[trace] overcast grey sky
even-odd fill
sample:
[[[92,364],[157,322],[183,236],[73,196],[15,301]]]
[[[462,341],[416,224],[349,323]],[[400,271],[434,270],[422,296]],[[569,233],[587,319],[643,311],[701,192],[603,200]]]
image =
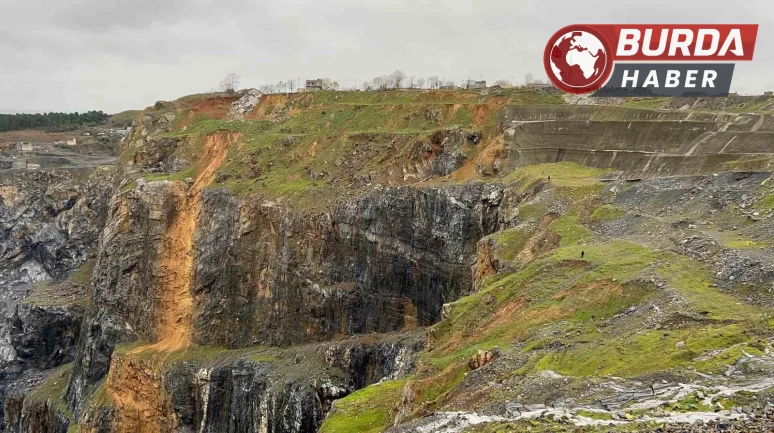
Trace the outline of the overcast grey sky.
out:
[[[398,69],[417,76],[436,75],[457,81],[468,78],[520,80],[527,72],[544,79],[541,56],[547,39],[562,26],[580,23],[760,23],[754,62],[738,64],[731,90],[755,94],[774,87],[774,25],[774,2],[767,0],[718,1],[650,0],[562,0],[522,1],[518,0],[436,1],[410,0],[316,0],[0,0],[0,110],[39,111],[66,111],[100,109],[110,112],[143,108],[157,101],[214,89],[227,72],[239,73],[243,88],[297,78],[332,77],[346,87]]]

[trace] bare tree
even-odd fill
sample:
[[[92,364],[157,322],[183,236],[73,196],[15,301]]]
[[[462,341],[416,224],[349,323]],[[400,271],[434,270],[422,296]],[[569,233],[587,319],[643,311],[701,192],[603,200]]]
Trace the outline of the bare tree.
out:
[[[455,86],[455,82],[451,80],[447,80],[446,82],[445,80],[444,86],[450,88],[454,88]]]
[[[534,75],[531,73],[526,73],[524,77],[524,85],[527,85],[532,83],[534,79]]]
[[[364,81],[362,84],[362,86],[363,90],[367,91],[370,90],[372,85],[371,82],[367,81]]]
[[[290,93],[293,93],[294,91],[295,79],[288,79],[287,83],[288,83]]]
[[[509,80],[505,79],[498,79],[500,80],[495,81],[494,85],[505,86],[510,84]]]
[[[428,87],[431,89],[437,89],[441,86],[441,81],[438,76],[432,76],[427,79]]]
[[[425,79],[424,78],[420,78],[416,80],[416,82],[417,88],[421,89],[424,88],[425,83]]]
[[[259,90],[264,93],[266,94],[270,94],[278,92],[277,91],[276,86],[271,84],[267,84],[269,85],[265,85],[259,86]]]
[[[383,90],[394,89],[396,85],[395,82],[395,78],[391,73],[390,75],[382,76],[383,82],[383,87],[382,85]]]
[[[390,76],[390,78],[394,88],[398,89],[402,87],[406,79],[406,75],[403,71],[399,70],[395,70]]]
[[[238,89],[240,78],[237,74],[232,72],[228,74],[221,80],[220,87],[221,90],[230,93],[232,93]]]
[[[332,78],[324,77],[326,78],[322,78],[322,89],[325,90],[337,90],[341,87],[337,81],[330,79]]]

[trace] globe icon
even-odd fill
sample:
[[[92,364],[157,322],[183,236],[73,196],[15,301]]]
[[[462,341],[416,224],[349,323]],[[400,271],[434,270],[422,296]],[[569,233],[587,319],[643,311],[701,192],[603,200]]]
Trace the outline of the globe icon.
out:
[[[607,53],[602,42],[594,35],[586,31],[574,30],[563,35],[556,40],[550,52],[550,63],[552,72],[557,79],[566,85],[573,88],[585,88],[593,84],[605,75],[607,64]]]

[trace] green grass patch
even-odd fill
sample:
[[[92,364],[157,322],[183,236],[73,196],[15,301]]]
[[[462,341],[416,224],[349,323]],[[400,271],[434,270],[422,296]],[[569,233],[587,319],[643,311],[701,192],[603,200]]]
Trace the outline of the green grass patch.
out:
[[[348,433],[352,432],[373,433],[381,432],[390,425],[390,411],[399,400],[403,389],[408,380],[384,381],[379,384],[372,385],[353,393],[342,399],[335,401],[333,409],[320,428],[320,433]]]
[[[760,190],[763,194],[759,204],[756,208],[762,213],[766,213],[774,211],[774,190],[770,184],[772,177],[770,177],[763,181]]]
[[[85,261],[76,272],[75,272],[70,276],[70,280],[77,283],[81,283],[86,284],[90,282],[94,269],[96,263],[96,259],[91,259]]]
[[[523,249],[533,233],[524,228],[513,228],[498,232],[490,237],[496,241],[496,252],[498,257],[511,261],[515,259],[519,252]]]
[[[229,359],[247,359],[259,362],[271,362],[278,358],[272,353],[267,353],[267,349],[262,346],[254,346],[238,349],[230,349],[219,347],[194,345],[171,352],[160,353],[147,342],[138,341],[117,346],[114,353],[119,356],[127,356],[131,352],[132,358],[149,362],[156,362],[169,366],[175,363],[193,361],[210,364]],[[148,349],[142,349],[147,345]]]
[[[518,341],[528,342],[529,335],[541,325],[564,320],[581,323],[581,328],[603,321],[625,308],[640,301],[649,291],[637,285],[620,286],[611,280],[616,279],[622,283],[630,280],[647,269],[652,262],[646,248],[625,242],[610,242],[602,244],[578,245],[560,248],[545,256],[531,261],[516,271],[491,278],[483,289],[453,303],[449,317],[433,327],[434,350],[428,353],[429,361],[438,368],[442,368],[457,360],[470,358],[478,349],[488,349],[495,346],[507,347]],[[586,252],[586,260],[580,261],[580,252],[583,247]]]
[[[543,325],[561,322],[572,338],[563,342],[577,345],[571,350],[547,355],[538,362],[534,369],[553,369],[565,374],[588,375],[632,375],[680,367],[691,367],[714,372],[723,358],[702,362],[691,360],[710,351],[747,342],[763,331],[769,310],[745,304],[711,286],[711,271],[702,264],[668,251],[654,251],[644,246],[622,241],[566,245],[526,264],[517,270],[491,278],[483,289],[452,304],[449,317],[432,328],[433,349],[425,357],[438,369],[468,358],[477,350],[523,342],[525,351],[540,351],[548,341],[531,341],[531,335]],[[623,338],[594,330],[604,321],[630,306],[639,304],[655,290],[652,285],[632,282],[652,276],[664,280],[688,301],[691,309],[710,319],[738,321],[738,324],[698,326],[674,331],[649,331]],[[677,341],[686,341],[685,349],[676,349]],[[579,254],[583,250],[585,254],[582,261]]]
[[[138,110],[127,110],[113,115],[109,118],[107,122],[109,126],[114,127],[122,128],[127,127],[131,125],[135,119],[141,115],[142,111]]]
[[[576,245],[593,238],[593,233],[579,222],[577,212],[573,210],[555,220],[550,226],[550,230],[561,237],[560,246]]]
[[[765,355],[757,341],[751,341],[744,344],[737,345],[730,347],[720,349],[703,357],[693,362],[692,366],[698,370],[718,374],[722,374],[728,365],[732,365],[742,358],[748,355],[759,356]]]
[[[691,366],[701,368],[705,365],[701,363],[692,364],[692,359],[710,351],[740,343],[748,339],[739,325],[727,326],[712,326],[670,330],[651,330],[621,339],[603,339],[594,344],[585,345],[563,352],[546,354],[535,366],[535,370],[553,370],[565,375],[582,376],[602,376],[609,375],[630,377],[656,371],[662,371],[677,367],[686,367]],[[685,342],[684,347],[678,347],[677,342]]]
[[[771,242],[765,241],[757,241],[749,239],[735,239],[731,240],[727,240],[723,242],[723,246],[734,249],[756,249],[767,248],[771,247]]]
[[[611,205],[605,205],[597,207],[591,215],[591,221],[594,222],[613,221],[619,219],[624,216],[626,212],[617,206]]]
[[[87,407],[99,407],[110,406],[112,403],[112,399],[107,391],[107,387],[106,378],[103,378],[97,383],[88,398],[85,405]]]
[[[589,410],[581,410],[574,413],[577,415],[592,419],[601,420],[612,420],[612,416],[608,413],[588,411]]]
[[[539,204],[527,203],[518,206],[519,212],[519,219],[523,221],[538,219],[544,216],[548,212],[545,206]]]
[[[613,170],[605,169],[593,168],[570,162],[561,162],[559,163],[551,163],[531,165],[518,168],[505,178],[505,182],[517,182],[525,186],[530,185],[535,182],[542,179],[547,181],[550,175],[550,182],[555,185],[561,187],[579,187],[597,184],[602,176]]]
[[[89,259],[83,263],[79,269],[73,273],[67,281],[58,283],[50,280],[35,283],[29,295],[23,302],[27,304],[35,305],[41,307],[66,306],[72,306],[86,308],[90,303],[90,293],[89,286],[95,263],[95,259]]]
[[[64,396],[72,369],[72,364],[67,364],[57,368],[40,384],[29,392],[26,396],[27,400],[35,402],[44,402],[48,401],[56,410],[66,416],[73,423],[74,418],[65,401]]]

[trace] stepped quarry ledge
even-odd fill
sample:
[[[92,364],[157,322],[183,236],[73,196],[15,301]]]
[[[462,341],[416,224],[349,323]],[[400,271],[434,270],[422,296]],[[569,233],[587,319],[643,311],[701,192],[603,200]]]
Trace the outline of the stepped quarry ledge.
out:
[[[320,92],[262,95],[254,91],[194,95],[148,107],[134,122],[110,184],[89,184],[109,198],[92,242],[95,254],[77,337],[68,344],[74,356],[46,366],[47,378],[27,395],[9,393],[4,403],[6,432],[181,432],[518,431],[528,425],[537,430],[606,428],[627,430],[701,422],[737,429],[771,418],[774,306],[765,294],[774,282],[771,167],[774,120],[768,112],[739,113],[680,109],[642,109],[632,101],[610,106],[568,106],[560,94],[546,90],[493,88],[480,91]]]

